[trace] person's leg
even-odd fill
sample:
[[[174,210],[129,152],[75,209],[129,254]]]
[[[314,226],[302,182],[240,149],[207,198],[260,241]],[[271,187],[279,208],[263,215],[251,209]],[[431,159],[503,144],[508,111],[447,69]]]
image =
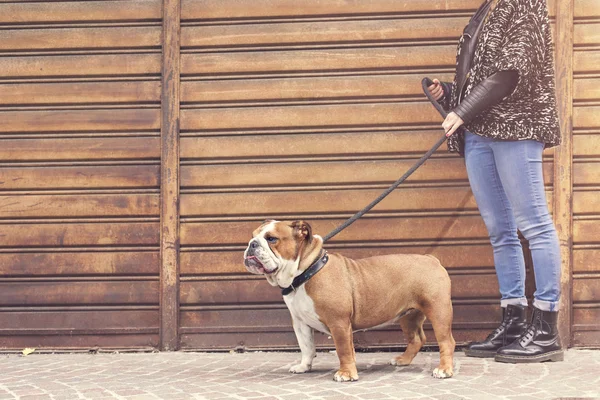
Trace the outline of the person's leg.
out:
[[[561,361],[563,357],[557,325],[560,290],[560,254],[557,234],[548,210],[544,187],[542,158],[543,144],[535,141],[497,142],[491,144],[497,160],[498,173],[513,208],[518,228],[529,242],[533,261],[536,284],[533,315],[531,322],[522,336],[509,345],[498,349],[495,359],[497,361],[514,363],[521,362]]]
[[[528,241],[533,261],[536,285],[536,291],[534,295],[534,306],[543,311],[557,311],[560,294],[560,283],[561,263],[559,243],[555,227],[547,206],[543,176],[543,165],[542,161],[543,143],[531,140],[524,141],[512,141],[494,142],[492,146],[496,156],[498,171],[503,186],[512,206],[517,226]]]
[[[479,209],[487,228],[493,249],[494,261],[501,295],[502,317],[502,323],[482,341],[470,343],[465,350],[466,356],[479,357],[495,357],[498,349],[516,340],[522,333],[526,325],[526,315],[527,301],[525,297],[525,265],[520,241],[517,235],[517,230],[511,207],[496,170],[496,161],[490,146],[492,140],[467,133],[465,140],[465,157],[469,181]]]
[[[496,166],[497,160],[490,146],[494,142],[490,139],[466,132],[465,137],[465,160],[469,181],[478,207],[487,229],[493,249],[494,260],[501,296],[501,306],[514,305],[527,306],[527,300],[525,296],[525,266],[522,248],[517,232],[517,225],[513,215],[513,210],[501,182]]]

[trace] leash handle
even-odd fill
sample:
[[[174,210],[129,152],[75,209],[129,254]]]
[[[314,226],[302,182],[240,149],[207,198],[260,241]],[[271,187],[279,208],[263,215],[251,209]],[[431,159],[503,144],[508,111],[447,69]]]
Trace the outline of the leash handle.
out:
[[[368,205],[347,220],[341,225],[323,237],[323,241],[326,242],[333,237],[349,226],[369,211],[386,197],[402,183],[432,155],[448,138],[444,134],[433,146],[428,152],[424,155],[401,177],[385,191]],[[427,87],[433,84],[432,80],[428,78],[424,78],[422,81],[422,87],[425,94],[429,100],[444,119],[447,115],[446,111],[443,108],[432,96]]]
[[[434,84],[434,83],[430,78],[426,77],[422,79],[422,88],[424,93],[428,99],[444,119],[446,118],[447,114],[443,107],[439,104],[437,100],[435,100],[429,91],[428,87]]]

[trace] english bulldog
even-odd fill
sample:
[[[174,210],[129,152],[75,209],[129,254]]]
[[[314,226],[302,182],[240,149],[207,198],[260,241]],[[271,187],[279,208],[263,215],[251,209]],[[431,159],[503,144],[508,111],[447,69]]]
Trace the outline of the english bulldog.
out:
[[[426,318],[430,319],[440,350],[440,365],[432,371],[435,378],[450,378],[453,374],[453,357],[455,343],[451,330],[453,314],[450,289],[451,283],[446,270],[435,257],[428,255],[386,255],[354,260],[338,254],[328,254],[323,248],[323,238],[313,234],[310,225],[303,221],[284,222],[271,220],[265,222],[255,230],[244,254],[245,266],[250,273],[264,275],[270,284],[282,288],[283,297],[292,317],[293,327],[301,352],[301,362],[289,368],[291,373],[305,373],[310,371],[315,355],[314,330],[328,334],[333,338],[340,365],[333,379],[339,382],[358,380],[353,341],[353,331],[363,330],[398,321],[408,342],[405,352],[391,360],[392,365],[400,366],[409,365],[425,342],[423,324]]]

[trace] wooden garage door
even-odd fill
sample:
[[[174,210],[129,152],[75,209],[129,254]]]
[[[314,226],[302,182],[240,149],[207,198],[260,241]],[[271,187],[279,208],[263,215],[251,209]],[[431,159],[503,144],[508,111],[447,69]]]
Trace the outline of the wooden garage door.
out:
[[[158,347],[159,200],[160,136],[161,1],[156,0],[131,0],[127,1],[0,2],[0,347]]]
[[[480,1],[400,0],[352,1],[187,0],[182,2],[181,109],[181,347],[186,348],[271,348],[296,346],[289,315],[278,290],[261,278],[246,274],[241,255],[253,231],[265,218],[309,220],[317,234],[324,235],[369,202],[407,170],[442,135],[440,118],[421,93],[420,82],[424,76],[452,79],[457,38]],[[470,191],[462,159],[445,151],[445,146],[412,177],[371,212],[327,244],[328,250],[356,258],[385,253],[430,253],[438,256],[451,273],[455,315],[454,334],[458,342],[468,341],[495,327],[499,317],[498,290],[487,234]],[[390,346],[404,342],[396,326],[355,335],[358,347]],[[544,163],[550,203],[552,198],[552,160],[550,152]],[[318,345],[333,346],[327,336],[317,335]]]
[[[182,0],[180,33],[178,0],[0,2],[0,348],[41,347],[144,347],[208,349],[297,347],[280,291],[244,271],[241,255],[253,229],[265,218],[309,220],[318,234],[325,234],[377,196],[438,139],[440,118],[421,94],[420,81],[423,76],[451,79],[457,36],[480,0],[328,0]],[[328,249],[356,257],[396,252],[433,253],[440,258],[452,276],[455,305],[455,336],[460,343],[483,335],[499,318],[497,287],[488,239],[468,186],[462,160],[441,150],[405,184],[364,218],[327,244]],[[575,163],[575,343],[597,343],[598,269],[587,261],[597,253],[593,224],[598,214],[594,168],[597,129],[595,80],[597,73],[595,27],[599,14],[595,0],[576,0]],[[570,221],[570,186],[564,196],[564,179],[553,181],[552,161],[565,155],[548,152],[544,161],[549,201],[556,183],[561,215]],[[403,342],[395,327],[356,335],[358,347],[394,346]],[[333,346],[326,336],[318,336],[320,346]]]
[[[573,205],[573,345],[578,346],[600,346],[600,153],[600,2],[588,0],[575,0],[574,59],[574,74],[573,95],[574,99],[573,118],[573,178],[574,184]]]

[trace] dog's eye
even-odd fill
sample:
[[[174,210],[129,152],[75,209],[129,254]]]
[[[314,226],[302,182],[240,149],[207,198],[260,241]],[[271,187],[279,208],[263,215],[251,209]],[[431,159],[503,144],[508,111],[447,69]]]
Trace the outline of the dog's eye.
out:
[[[278,240],[278,238],[270,236],[266,238],[267,242],[273,244],[277,242]]]

